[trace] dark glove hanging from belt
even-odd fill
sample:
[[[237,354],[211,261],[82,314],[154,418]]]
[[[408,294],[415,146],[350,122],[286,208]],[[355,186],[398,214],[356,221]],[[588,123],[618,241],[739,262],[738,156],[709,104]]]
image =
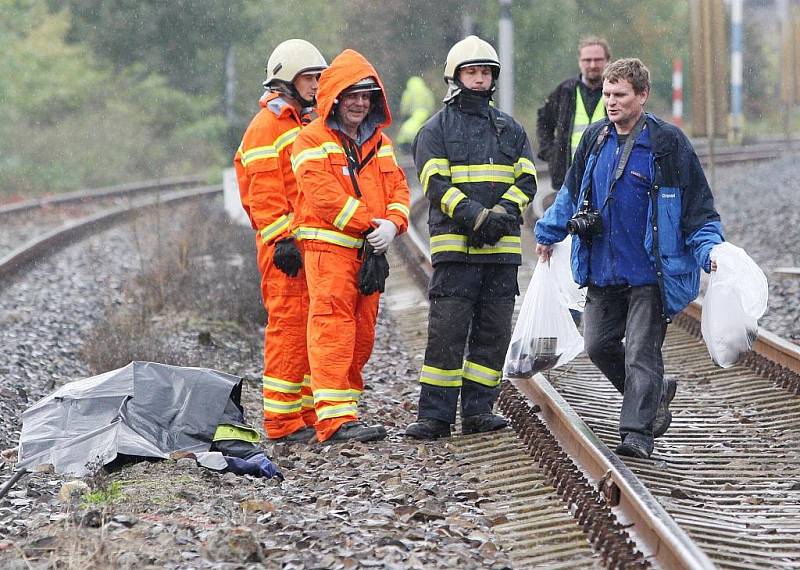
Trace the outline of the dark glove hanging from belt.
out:
[[[513,230],[518,224],[517,217],[508,213],[503,213],[493,210],[484,209],[479,215],[474,228],[469,237],[469,246],[477,248],[482,247],[485,245],[494,245],[505,235],[511,234]]]
[[[293,237],[287,237],[276,242],[275,248],[273,256],[273,261],[276,267],[290,277],[295,277],[298,273],[302,266],[302,257]]]
[[[370,295],[376,292],[384,292],[385,288],[385,281],[389,274],[389,265],[387,260],[385,254],[378,254],[369,242],[365,242],[363,261],[358,276],[358,284],[360,292],[364,295]]]

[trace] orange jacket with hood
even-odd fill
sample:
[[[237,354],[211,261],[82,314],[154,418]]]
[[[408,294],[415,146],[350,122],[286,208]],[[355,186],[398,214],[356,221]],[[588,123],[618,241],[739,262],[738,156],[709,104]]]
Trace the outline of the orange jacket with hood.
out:
[[[361,248],[364,232],[370,228],[374,218],[388,219],[398,227],[398,234],[407,230],[409,211],[409,191],[404,173],[397,163],[390,138],[381,131],[391,124],[391,117],[382,82],[373,66],[358,52],[348,49],[341,53],[321,75],[317,96],[319,116],[301,131],[294,143],[292,153],[292,163],[299,189],[298,204],[294,218],[293,231],[298,239],[320,241],[351,248]],[[335,113],[335,104],[342,90],[369,76],[381,86],[380,98],[375,101],[359,129],[359,135],[365,137],[360,147],[361,160],[371,156],[356,175],[360,195],[355,189],[350,176],[347,157],[340,137],[348,136],[337,128],[338,122]]]
[[[266,93],[259,101],[261,109],[248,126],[234,160],[242,204],[250,219],[252,227],[257,230],[263,243],[268,244],[280,238],[288,236],[297,197],[297,188],[291,165],[292,145],[301,129],[301,119],[295,108],[278,93]]]

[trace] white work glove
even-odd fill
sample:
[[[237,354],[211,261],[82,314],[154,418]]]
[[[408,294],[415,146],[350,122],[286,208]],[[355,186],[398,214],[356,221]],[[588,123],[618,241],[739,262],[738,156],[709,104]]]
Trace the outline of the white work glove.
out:
[[[374,249],[377,254],[382,254],[386,252],[397,233],[397,226],[391,221],[386,219],[376,218],[371,221],[378,225],[366,237],[367,240]]]

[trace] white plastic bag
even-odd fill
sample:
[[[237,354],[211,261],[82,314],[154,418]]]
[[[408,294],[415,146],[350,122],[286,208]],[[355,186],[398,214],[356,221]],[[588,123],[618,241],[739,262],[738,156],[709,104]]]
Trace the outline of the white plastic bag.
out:
[[[553,250],[550,260],[551,270],[564,300],[570,310],[583,312],[585,304],[586,292],[586,288],[580,288],[577,283],[573,280],[570,261],[571,251],[572,235],[568,234],[564,240],[553,245]]]
[[[509,377],[528,378],[540,371],[560,366],[570,361],[583,351],[583,340],[570,314],[568,306],[554,277],[551,263],[540,263],[536,267],[524,298],[517,322],[514,329],[504,365],[504,374]]]
[[[728,368],[732,366],[751,349],[757,334],[758,325],[757,320],[766,312],[768,296],[768,285],[766,277],[763,272],[744,250],[725,241],[713,247],[710,254],[712,260],[716,261],[717,270],[712,272],[703,303],[701,322],[701,332],[713,362],[723,368]]]

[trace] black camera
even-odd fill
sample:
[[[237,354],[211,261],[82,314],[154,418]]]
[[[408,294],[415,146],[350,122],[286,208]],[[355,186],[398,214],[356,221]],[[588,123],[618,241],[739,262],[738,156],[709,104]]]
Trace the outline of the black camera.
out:
[[[566,228],[569,233],[584,238],[602,234],[602,219],[599,211],[590,207],[588,203],[584,202],[581,208],[566,224]]]

